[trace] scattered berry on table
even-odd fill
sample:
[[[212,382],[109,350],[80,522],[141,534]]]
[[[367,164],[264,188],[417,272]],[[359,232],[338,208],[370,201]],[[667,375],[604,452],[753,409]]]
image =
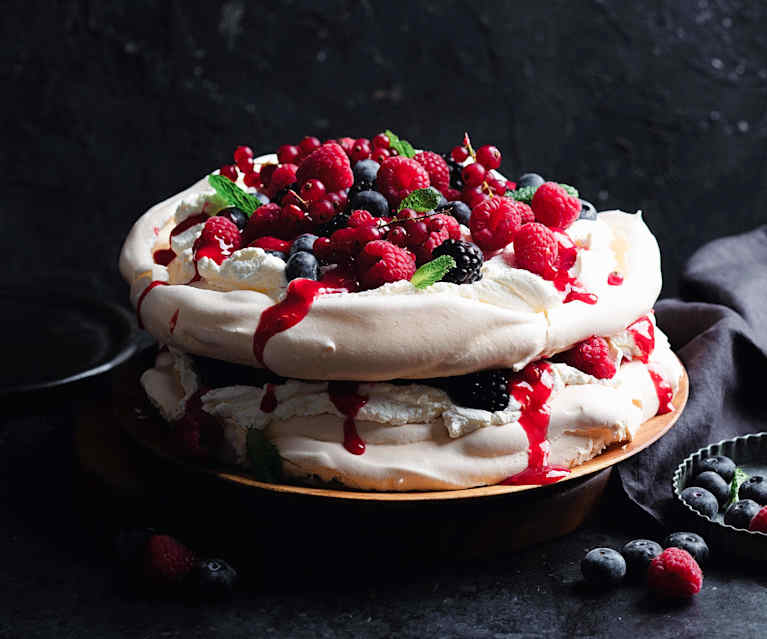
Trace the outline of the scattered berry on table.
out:
[[[482,252],[475,244],[457,239],[446,239],[432,251],[432,259],[444,255],[450,255],[456,261],[456,266],[447,272],[443,277],[443,281],[459,284],[465,284],[475,282],[481,279],[481,268],[484,260]]]
[[[719,509],[719,504],[715,496],[707,490],[700,487],[691,486],[684,489],[681,493],[682,500],[699,513],[707,517],[711,517],[717,513]]]
[[[592,336],[564,352],[561,357],[565,363],[599,379],[608,379],[613,377],[617,370],[614,362],[610,355],[609,348],[606,340],[599,336]]]
[[[199,237],[195,241],[193,247],[195,261],[207,256],[219,264],[241,246],[241,236],[238,227],[229,219],[225,217],[212,217],[207,220]]]
[[[691,532],[673,532],[664,539],[663,544],[664,548],[674,547],[686,550],[696,561],[700,565],[705,564],[709,556],[709,549],[704,539],[698,534]]]
[[[388,282],[392,282],[404,279],[409,281],[416,269],[415,257],[408,251],[384,240],[376,240],[366,244],[357,258],[357,278],[364,289],[372,289]]]
[[[492,251],[501,249],[514,240],[515,236],[521,225],[521,214],[519,204],[510,198],[502,197],[495,197],[486,200],[471,210],[470,226],[473,240],[483,251]]]
[[[593,586],[601,587],[614,586],[621,582],[626,575],[627,567],[623,556],[614,549],[601,547],[590,550],[581,562],[581,571],[586,582]]]
[[[698,593],[701,588],[703,580],[703,574],[698,564],[689,552],[680,548],[672,547],[665,550],[651,561],[648,571],[648,576],[647,580],[649,588],[657,595],[666,598],[686,598]]]
[[[145,550],[143,560],[144,573],[147,578],[159,584],[180,584],[192,570],[197,562],[197,558],[193,552],[183,544],[170,536],[154,534],[148,539]]]
[[[508,375],[502,370],[487,370],[460,376],[443,378],[442,382],[446,385],[445,389],[455,404],[469,408],[476,408],[493,412],[504,410],[508,407],[510,397],[508,389]]]
[[[501,163],[502,157],[500,152],[495,146],[489,145],[482,145],[476,152],[476,161],[484,166],[488,171],[491,170],[498,169]]]
[[[710,470],[721,475],[726,482],[731,482],[735,473],[736,466],[732,459],[722,455],[717,456],[713,456],[702,459],[696,466],[696,472],[699,473]]]
[[[391,206],[395,207],[408,195],[415,190],[426,188],[430,185],[429,177],[425,168],[416,160],[399,156],[386,158],[380,166],[376,181],[377,188],[386,198]]]
[[[371,185],[375,182],[380,167],[379,163],[373,160],[363,160],[353,165],[353,172],[355,185],[360,182],[365,182]]]
[[[707,490],[715,496],[720,506],[724,505],[730,499],[730,486],[720,475],[712,471],[704,471],[689,482],[691,486],[698,486]]]
[[[597,220],[597,211],[593,204],[585,200],[581,199],[581,209],[579,214],[578,219],[593,220]]]
[[[431,185],[441,192],[450,187],[450,171],[447,163],[440,155],[431,151],[423,151],[416,154],[413,159],[420,163],[427,171]]]
[[[581,204],[579,199],[571,195],[561,186],[554,182],[546,182],[538,187],[532,199],[531,206],[537,221],[551,228],[566,229],[578,218],[581,210]]]
[[[188,583],[193,587],[195,594],[205,599],[212,600],[222,599],[231,595],[234,586],[238,578],[237,572],[223,559],[204,559],[196,563],[188,578]]]
[[[545,181],[543,177],[536,173],[526,173],[519,177],[516,184],[516,188],[519,189],[525,187],[530,187],[537,188],[542,185]]]
[[[626,563],[628,573],[633,576],[638,576],[645,577],[650,562],[663,551],[661,545],[654,541],[645,539],[636,539],[628,542],[622,548],[621,553]]]
[[[291,256],[299,251],[312,252],[314,243],[317,240],[318,236],[310,233],[306,233],[298,236],[294,239],[290,246],[289,253]]]
[[[757,532],[767,533],[767,506],[763,506],[759,511],[752,519],[749,526],[749,530]]]
[[[454,201],[450,201],[445,204],[439,205],[436,207],[435,211],[445,213],[451,215],[461,224],[468,227],[470,225],[471,209],[463,202],[459,200]]]
[[[363,209],[369,211],[374,217],[387,217],[390,211],[389,207],[389,203],[385,196],[374,190],[367,190],[361,191],[352,197],[351,202],[352,209]]]
[[[536,222],[522,225],[514,237],[514,244],[515,264],[517,268],[522,268],[547,278],[554,272],[558,263],[558,241],[553,232],[548,227]],[[475,215],[472,211],[472,220]]]
[[[244,230],[248,221],[248,217],[246,213],[237,207],[228,207],[221,210],[217,213],[217,217],[223,217],[234,223],[240,231]]]
[[[317,259],[313,254],[306,251],[299,251],[292,254],[288,259],[285,269],[285,276],[288,281],[299,278],[304,278],[314,280],[319,279],[319,264]]]
[[[764,476],[758,475],[752,475],[745,480],[740,486],[738,493],[739,499],[749,499],[754,501],[763,506],[767,504],[767,481]]]
[[[756,502],[750,499],[746,499],[737,501],[728,507],[724,516],[724,523],[739,529],[748,529],[752,520],[761,509],[760,505]]]
[[[354,181],[349,158],[343,148],[337,144],[332,142],[324,144],[304,158],[297,170],[296,178],[300,185],[312,178],[320,180],[329,192],[334,192],[351,187]]]

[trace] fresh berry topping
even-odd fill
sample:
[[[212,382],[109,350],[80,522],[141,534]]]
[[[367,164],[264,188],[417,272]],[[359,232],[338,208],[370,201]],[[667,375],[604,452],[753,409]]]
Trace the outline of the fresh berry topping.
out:
[[[287,252],[291,247],[291,243],[287,241],[271,236],[263,236],[254,240],[248,245],[249,247],[260,248],[267,251]]]
[[[413,159],[420,163],[427,171],[431,185],[441,192],[450,187],[450,173],[448,165],[442,157],[436,153],[429,151],[423,151],[416,154]]]
[[[313,152],[321,146],[321,141],[316,137],[310,136],[306,136],[300,141],[299,146],[300,152],[302,156],[306,156]]]
[[[274,164],[266,164],[261,167],[260,172],[261,181],[264,187],[268,187],[270,183],[273,173],[277,169],[278,165]]]
[[[347,226],[349,217],[349,213],[340,212],[336,214],[327,222],[318,227],[315,232],[319,235],[324,236],[329,236],[338,230]]]
[[[240,232],[235,223],[225,217],[212,217],[207,220],[199,237],[195,241],[193,247],[195,261],[207,256],[219,264],[241,246],[241,239]]]
[[[289,253],[291,256],[295,253],[301,251],[312,252],[314,243],[318,238],[318,236],[310,233],[305,233],[296,237],[290,245]]]
[[[580,199],[569,194],[562,186],[554,182],[546,182],[538,187],[532,199],[531,206],[537,221],[551,228],[566,229],[578,218],[581,208]]]
[[[384,240],[377,240],[366,244],[357,259],[357,274],[359,281],[363,288],[370,289],[380,286],[385,283],[401,280],[410,280],[416,269],[415,258],[410,252]]]
[[[556,236],[548,227],[536,222],[522,225],[514,239],[515,264],[518,268],[522,268],[547,278],[551,276],[558,263],[558,244]],[[471,215],[473,222],[475,212]]]
[[[283,189],[291,186],[296,180],[297,165],[293,164],[282,164],[273,171],[267,191],[272,199],[279,199],[278,193]]]
[[[317,259],[313,254],[306,251],[298,251],[289,257],[285,268],[285,276],[288,281],[299,278],[304,278],[312,280],[319,280],[319,264]]]
[[[356,140],[349,155],[351,163],[354,164],[358,162],[370,158],[371,150],[370,140],[363,138],[361,138]]]
[[[451,187],[445,190],[443,194],[448,201],[461,201],[462,193],[460,189],[456,189]]]
[[[342,147],[334,143],[326,143],[311,153],[301,162],[296,175],[297,181],[302,184],[310,179],[315,178],[321,181],[329,192],[333,192],[351,187],[354,181],[348,156]]]
[[[484,180],[488,170],[481,164],[476,162],[464,166],[461,173],[465,186],[470,188],[480,186]]]
[[[593,220],[597,220],[597,211],[593,204],[580,198],[581,208],[578,219]]]
[[[391,152],[387,149],[379,148],[374,148],[369,158],[379,164],[380,164],[386,159],[392,156]]]
[[[345,207],[347,203],[347,198],[346,194],[344,190],[341,191],[328,193],[326,198],[333,204],[335,211],[342,211]]]
[[[648,585],[653,592],[662,597],[673,598],[686,598],[698,593],[702,587],[703,575],[698,564],[688,551],[673,547],[665,550],[651,561],[648,571]]]
[[[359,227],[373,224],[375,219],[371,213],[364,209],[358,209],[351,212],[348,223],[350,227]]]
[[[397,246],[404,248],[408,243],[408,235],[406,229],[400,225],[392,227],[386,236],[386,240]]]
[[[626,563],[628,573],[633,576],[646,576],[648,567],[650,562],[664,550],[656,541],[644,539],[636,539],[626,543],[622,548],[621,553]]]
[[[300,187],[300,196],[306,203],[310,204],[324,199],[326,195],[326,189],[323,183],[316,179],[309,179]]]
[[[688,485],[695,486],[703,488],[712,493],[717,499],[720,506],[724,505],[730,499],[730,488],[728,483],[719,475],[712,471],[704,471],[695,477]]]
[[[219,168],[219,173],[233,182],[237,180],[238,175],[237,168],[234,164],[229,165],[224,165]]]
[[[379,163],[372,160],[363,160],[353,164],[353,172],[355,185],[364,182],[371,185],[375,182],[379,167]]]
[[[259,171],[255,170],[256,171],[250,170],[252,171],[247,172],[243,178],[244,184],[248,187],[255,188],[259,188],[261,185],[261,176]]]
[[[750,499],[746,499],[737,501],[728,507],[724,516],[724,523],[740,529],[748,529],[751,521],[761,509],[760,505],[756,502]]]
[[[695,510],[707,517],[711,517],[717,513],[719,509],[719,505],[716,497],[707,490],[699,487],[687,487],[681,493],[682,500]]]
[[[352,209],[363,209],[368,211],[375,217],[386,217],[390,214],[389,203],[385,197],[377,191],[371,190],[366,190],[359,192],[352,197],[351,202]]]
[[[757,532],[767,533],[767,506],[764,506],[752,519],[749,526],[749,530]]]
[[[627,567],[624,558],[614,549],[601,547],[593,549],[587,553],[581,563],[581,571],[586,582],[590,585],[597,587],[606,587],[616,585],[622,581],[626,574]]]
[[[522,225],[530,223],[535,221],[535,216],[531,208],[526,204],[519,202],[523,206],[519,207],[521,215],[521,223]]]
[[[328,198],[312,203],[309,208],[309,214],[312,220],[316,224],[322,224],[329,221],[335,214],[335,208],[332,202]]]
[[[389,149],[390,145],[390,141],[388,136],[384,133],[380,133],[372,138],[372,144],[374,148]]]
[[[313,243],[313,252],[320,262],[327,264],[331,262],[334,256],[334,247],[330,237],[320,237]]]
[[[235,163],[240,171],[246,174],[253,170],[253,150],[246,146],[240,146],[235,149],[234,156]]]
[[[504,195],[507,189],[507,180],[501,177],[494,173],[488,172],[486,178],[486,182],[492,191],[497,195]]]
[[[295,204],[287,204],[281,207],[277,225],[273,230],[274,235],[283,239],[292,239],[311,228],[311,220],[306,212],[299,206]]]
[[[722,455],[717,456],[712,456],[702,459],[696,466],[696,472],[699,473],[710,470],[720,475],[727,483],[731,482],[735,474],[736,466],[732,459]]]
[[[456,405],[472,408],[476,408],[492,412],[504,410],[508,407],[510,397],[508,389],[508,378],[504,370],[487,370],[460,376],[443,378],[442,382],[446,385],[446,391]]]
[[[337,142],[348,156],[351,152],[355,143],[355,139],[348,137],[342,137],[337,140]],[[327,145],[330,142],[326,142]]]
[[[194,586],[195,594],[206,600],[220,600],[229,597],[238,578],[237,572],[223,559],[205,559],[196,563],[189,577],[190,583]]]
[[[486,200],[472,209],[470,224],[472,239],[483,251],[492,251],[502,249],[512,241],[520,227],[521,217],[519,203],[509,198],[501,197],[495,197]]]
[[[460,229],[457,221],[451,216],[443,214],[433,214],[422,220],[406,223],[406,229],[408,233],[408,248],[416,255],[418,265],[431,261],[433,250],[449,238],[459,239],[460,235]]]
[[[244,241],[248,243],[252,242],[256,238],[270,234],[272,229],[277,225],[280,213],[280,206],[275,203],[270,203],[262,206],[257,209],[253,213],[248,221],[244,235]]]
[[[278,162],[281,164],[297,164],[301,156],[301,151],[298,146],[286,144],[279,147],[277,154]]]
[[[414,190],[426,188],[430,185],[429,176],[424,167],[414,159],[398,156],[386,158],[380,166],[376,182],[378,190],[385,196],[391,206],[395,207],[408,195]]]
[[[749,499],[754,501],[761,505],[767,505],[767,481],[762,475],[752,475],[745,480],[740,486],[738,493],[739,499]]]
[[[519,177],[516,184],[516,188],[519,189],[526,187],[531,187],[536,189],[544,183],[544,178],[536,173],[526,173]]]
[[[473,210],[482,203],[487,200],[490,199],[488,193],[480,186],[473,187],[465,187],[462,192],[461,199],[468,205],[471,210]]]
[[[469,157],[469,153],[465,146],[459,146],[454,146],[451,152],[451,156],[453,160],[460,163],[464,161]]]
[[[703,565],[708,560],[709,554],[709,549],[704,539],[698,534],[691,532],[674,532],[667,536],[663,543],[664,548],[674,547],[682,549],[688,552],[696,561],[699,565]]]
[[[178,584],[190,573],[197,561],[195,554],[187,547],[175,539],[169,536],[155,534],[150,537],[146,546],[143,563],[145,576],[159,584]]]
[[[480,272],[483,262],[483,255],[479,247],[472,243],[456,239],[447,239],[432,251],[432,259],[444,255],[449,255],[455,260],[456,266],[447,272],[443,277],[443,281],[459,284],[465,284],[478,281],[482,277]]]
[[[562,354],[562,358],[565,363],[599,379],[610,379],[616,374],[616,366],[609,354],[609,347],[605,339],[599,336],[592,336]]]
[[[491,170],[498,169],[501,163],[502,156],[497,147],[490,145],[485,145],[476,150],[476,161],[485,167],[488,171]],[[504,182],[504,188],[505,186],[505,180]]]
[[[452,216],[461,224],[468,227],[470,225],[471,209],[463,201],[458,200],[456,201],[450,201],[445,204],[438,206],[435,210]]]
[[[217,216],[226,218],[235,224],[240,231],[244,230],[248,221],[248,215],[240,209],[236,207],[228,207],[221,210],[217,213]]]

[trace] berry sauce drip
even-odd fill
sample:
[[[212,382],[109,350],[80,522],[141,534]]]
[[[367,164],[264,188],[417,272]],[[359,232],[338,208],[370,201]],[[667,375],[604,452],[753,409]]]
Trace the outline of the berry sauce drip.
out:
[[[558,264],[548,272],[543,275],[544,279],[550,280],[558,290],[567,293],[563,303],[579,301],[592,305],[597,303],[598,297],[594,294],[586,292],[578,279],[569,274],[569,270],[575,263],[577,256],[577,248],[574,242],[563,232],[558,232]]]
[[[169,248],[167,249],[161,249],[154,252],[153,257],[154,262],[159,265],[167,267],[173,260],[176,256],[175,252]]]
[[[500,482],[505,485],[533,485],[548,484],[558,481],[570,473],[569,468],[550,466],[548,462],[550,445],[546,438],[550,417],[550,408],[548,403],[553,387],[553,378],[550,365],[544,362],[530,364],[509,383],[509,392],[522,406],[522,415],[518,421],[527,434],[529,444],[528,459],[528,468]]]
[[[299,323],[308,313],[315,299],[322,294],[348,292],[343,288],[330,288],[324,283],[302,278],[291,280],[287,290],[286,298],[263,311],[253,339],[253,347],[254,355],[261,364],[266,367],[263,357],[267,341],[276,334],[286,330]]]
[[[181,233],[198,224],[204,223],[208,219],[208,215],[201,213],[202,214],[193,215],[185,219],[172,229],[169,237],[173,237]]]
[[[674,408],[672,404],[673,390],[669,383],[656,371],[649,367],[648,366],[648,371],[655,387],[659,402],[659,406],[657,414],[661,415],[672,412]]]
[[[329,397],[337,409],[345,416],[344,425],[344,446],[348,452],[357,455],[363,454],[367,448],[357,431],[355,418],[360,408],[367,403],[368,398],[357,394],[358,384],[354,382],[332,381],[328,385]]]
[[[622,274],[616,271],[612,271],[608,276],[608,285],[614,286],[618,286],[622,284],[624,280],[624,278]]]
[[[175,330],[177,323],[180,309],[178,308],[177,308],[171,317],[169,321],[169,331],[172,335]]]
[[[141,318],[141,308],[144,300],[148,293],[156,287],[162,285],[168,285],[168,282],[155,280],[151,282],[142,292],[137,300],[136,311],[138,325],[141,330],[145,327]]]
[[[277,401],[275,393],[274,384],[268,383],[266,386],[265,393],[262,399],[260,406],[260,410],[263,412],[270,413],[274,411],[277,406]]]
[[[654,350],[655,343],[654,326],[648,316],[643,316],[627,327],[627,331],[632,337],[637,347],[640,351],[638,358],[642,362],[647,363],[649,358],[650,353]]]

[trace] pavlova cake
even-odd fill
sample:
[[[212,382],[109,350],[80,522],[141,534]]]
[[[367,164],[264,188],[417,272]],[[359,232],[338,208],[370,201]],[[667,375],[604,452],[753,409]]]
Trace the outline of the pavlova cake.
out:
[[[631,440],[649,417],[672,410],[671,400],[683,373],[651,311],[661,287],[659,248],[640,213],[598,212],[571,187],[527,173],[513,183],[500,172],[501,153],[492,145],[473,148],[467,135],[449,154],[420,151],[388,130],[369,139],[320,140],[311,137],[257,158],[248,146],[235,149],[234,160],[186,190],[152,207],[134,224],[119,259],[140,323],[160,344],[155,364],[139,380],[180,453],[246,467],[257,479],[330,482],[352,488],[385,491],[455,489],[492,484],[542,484],[556,481],[612,444]]]

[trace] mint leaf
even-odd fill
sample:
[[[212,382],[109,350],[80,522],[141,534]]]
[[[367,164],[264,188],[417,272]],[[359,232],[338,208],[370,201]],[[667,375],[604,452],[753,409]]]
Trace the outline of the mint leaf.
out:
[[[263,204],[255,196],[247,193],[238,187],[234,182],[223,176],[215,174],[211,174],[208,179],[211,186],[215,189],[217,194],[226,202],[228,206],[233,206],[239,208],[249,216]]]
[[[269,441],[261,430],[254,428],[248,429],[246,444],[248,457],[251,464],[251,474],[259,481],[275,483],[280,480],[282,473],[282,463],[277,449],[272,442]]]
[[[386,129],[385,134],[389,139],[390,143],[390,148],[396,150],[398,154],[404,157],[411,158],[416,154],[416,152],[412,145],[407,141],[400,138],[390,130]]]
[[[749,477],[740,467],[736,468],[735,473],[730,485],[730,496],[729,500],[725,506],[725,510],[732,504],[738,501],[738,492],[741,484]]]
[[[526,186],[527,187],[522,187],[512,191],[506,191],[505,196],[510,197],[518,201],[530,204],[535,193],[538,187]],[[568,194],[574,197],[579,197],[579,192],[575,187],[562,183],[558,183]]]
[[[433,284],[442,279],[447,272],[456,267],[456,263],[453,257],[446,255],[442,255],[429,262],[425,263],[415,272],[410,281],[418,289],[423,289]]]
[[[402,200],[398,208],[398,211],[408,208],[415,210],[417,212],[425,212],[433,210],[439,203],[440,199],[440,195],[435,189],[429,188],[418,189],[412,192]]]

